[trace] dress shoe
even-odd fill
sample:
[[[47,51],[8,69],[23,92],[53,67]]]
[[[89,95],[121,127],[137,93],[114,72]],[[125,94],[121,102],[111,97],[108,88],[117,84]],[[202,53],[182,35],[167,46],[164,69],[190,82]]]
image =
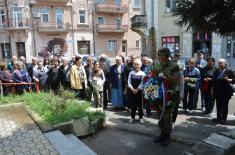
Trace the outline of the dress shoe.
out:
[[[161,134],[159,136],[155,136],[153,140],[154,143],[159,143],[160,142],[164,139],[164,135],[161,131]]]

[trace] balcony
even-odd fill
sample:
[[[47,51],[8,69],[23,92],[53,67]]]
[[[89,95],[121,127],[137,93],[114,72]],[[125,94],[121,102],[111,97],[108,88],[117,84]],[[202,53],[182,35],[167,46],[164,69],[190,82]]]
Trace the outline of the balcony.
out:
[[[39,22],[41,23],[37,23],[37,30],[40,32],[57,32],[57,33],[59,32],[64,33],[68,33],[71,28],[71,24],[67,23],[69,24],[65,24],[51,23],[47,23]]]
[[[8,30],[12,30],[25,29],[29,29],[30,25],[30,19],[28,18],[10,18],[9,20],[5,21],[5,22],[2,26],[1,24],[1,28],[4,28]]]
[[[68,0],[36,0],[36,2],[50,3],[66,3],[70,1]]]
[[[147,22],[146,15],[135,15],[135,16],[131,18],[131,27],[134,28],[146,28],[147,26]]]
[[[102,24],[101,26],[101,24],[97,24],[96,27],[96,32],[101,33],[124,33],[128,31],[128,25],[106,25]]]
[[[95,9],[97,13],[109,13],[122,14],[126,13],[128,10],[128,9],[127,5],[118,5],[114,4],[100,3],[96,3],[95,5]]]

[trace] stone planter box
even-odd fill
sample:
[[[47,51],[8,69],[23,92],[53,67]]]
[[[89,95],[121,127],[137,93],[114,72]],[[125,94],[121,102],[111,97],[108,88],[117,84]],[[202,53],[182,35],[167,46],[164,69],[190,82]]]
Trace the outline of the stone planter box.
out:
[[[82,137],[90,135],[95,133],[103,128],[104,124],[104,118],[98,118],[95,120],[91,122],[89,121],[87,117],[83,117],[83,118],[71,120],[71,121],[55,125],[53,127],[54,130],[60,130],[62,133],[67,134],[72,133],[76,136],[78,137]]]
[[[39,114],[31,109],[30,107],[26,105],[22,102],[18,103],[17,103],[6,105],[1,105],[0,108],[6,108],[14,106],[19,106],[24,105],[24,106],[27,111],[29,115],[34,121],[42,131],[44,133],[57,130],[61,131],[64,134],[71,134],[71,133],[78,137],[82,137],[90,135],[95,133],[99,130],[101,130],[104,126],[105,118],[98,118],[91,122],[89,121],[88,117],[84,117],[79,119],[74,119],[70,121],[54,125],[53,126],[43,120]]]

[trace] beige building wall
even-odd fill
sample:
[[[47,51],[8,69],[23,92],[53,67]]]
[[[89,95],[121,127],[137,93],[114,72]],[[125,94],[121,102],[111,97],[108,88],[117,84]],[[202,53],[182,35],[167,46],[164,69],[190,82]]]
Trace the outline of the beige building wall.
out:
[[[118,55],[128,56],[133,54],[139,56],[141,52],[141,37],[136,33],[131,30],[131,25],[130,18],[137,14],[141,14],[141,9],[135,9],[131,6],[133,6],[133,0],[122,0],[121,2],[121,6],[119,7],[127,7],[127,11],[124,13],[114,13],[111,11],[105,12],[99,12],[94,8],[95,15],[93,16],[96,27],[95,36],[96,53],[99,54],[104,53],[110,56],[111,57]],[[108,30],[110,26],[114,30],[112,30],[108,32],[101,32],[96,28],[99,27],[98,20],[99,16],[104,18],[104,24],[107,28]],[[114,51],[109,51],[108,45],[108,41],[110,41],[111,40],[115,40],[117,44],[116,50]],[[121,18],[121,27],[125,27],[126,29],[125,30],[120,32],[121,31],[116,30],[117,22],[117,18]],[[115,9],[115,0],[108,0],[106,4],[110,7],[114,7]],[[126,52],[123,52],[123,42],[126,42]],[[96,2],[94,2],[94,7],[96,4]],[[137,43],[138,47],[135,47]]]

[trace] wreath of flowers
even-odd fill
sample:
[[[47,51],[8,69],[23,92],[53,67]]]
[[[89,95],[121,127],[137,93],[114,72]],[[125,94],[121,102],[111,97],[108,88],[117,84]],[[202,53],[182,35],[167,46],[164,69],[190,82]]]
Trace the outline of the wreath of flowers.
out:
[[[173,90],[170,89],[171,85],[171,83],[168,79],[162,78],[156,70],[152,70],[149,74],[144,77],[143,81],[144,87],[143,85],[143,90],[144,98],[149,104],[154,105],[157,103],[160,103],[165,102],[162,104],[166,105],[170,105],[172,102],[172,100]]]

